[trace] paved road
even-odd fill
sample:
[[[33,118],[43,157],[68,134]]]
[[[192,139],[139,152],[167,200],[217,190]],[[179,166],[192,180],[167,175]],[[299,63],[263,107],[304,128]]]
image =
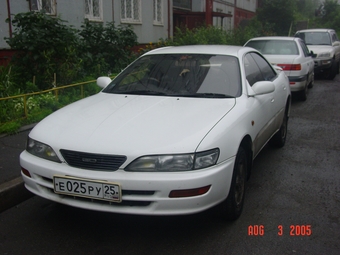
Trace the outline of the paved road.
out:
[[[20,154],[25,148],[26,138],[29,132],[30,131],[26,130],[15,135],[1,137],[0,140],[0,172],[1,170],[0,184],[2,184],[12,180],[20,176],[20,166],[18,158]]]
[[[254,162],[254,170],[248,184],[244,212],[238,221],[231,223],[224,222],[216,218],[213,211],[187,216],[165,217],[148,217],[102,213],[63,206],[35,196],[16,206],[0,213],[0,254],[155,254],[340,254],[340,132],[340,79],[339,74],[334,81],[318,80],[310,91],[306,102],[293,101],[286,146],[281,149],[265,148]]]

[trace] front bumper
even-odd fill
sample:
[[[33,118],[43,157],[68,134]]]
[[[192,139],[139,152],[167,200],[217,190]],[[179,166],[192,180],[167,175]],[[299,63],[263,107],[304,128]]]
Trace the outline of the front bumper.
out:
[[[321,59],[315,58],[314,61],[314,72],[317,73],[323,72],[323,71],[331,68],[333,61],[333,59],[331,58],[326,58],[328,59],[323,58]]]
[[[26,188],[33,193],[47,199],[64,204],[80,208],[108,212],[129,214],[152,215],[170,215],[189,214],[203,211],[214,206],[222,201],[227,197],[230,187],[235,157],[233,157],[219,164],[209,168],[198,170],[185,172],[157,173],[147,173],[127,172],[123,170],[118,170],[114,172],[95,171],[82,169],[71,167],[65,163],[56,163],[36,157],[25,151],[20,154],[20,161],[21,167],[29,171],[31,178],[22,173]],[[78,197],[58,194],[54,193],[53,180],[53,175],[70,176],[84,179],[114,182],[120,184],[122,189],[122,203],[117,203]],[[193,189],[206,186],[212,185],[206,194],[196,196],[177,198],[170,198],[169,193],[173,190]]]

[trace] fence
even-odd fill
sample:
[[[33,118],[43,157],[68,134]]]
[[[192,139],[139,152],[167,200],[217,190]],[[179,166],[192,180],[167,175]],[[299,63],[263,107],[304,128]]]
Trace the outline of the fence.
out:
[[[25,119],[28,119],[29,115],[29,99],[35,96],[43,95],[48,93],[53,95],[55,102],[58,102],[62,90],[65,90],[76,87],[80,87],[80,91],[78,96],[74,96],[74,93],[68,100],[64,101],[64,105],[71,103],[77,100],[98,92],[100,88],[96,86],[92,86],[92,88],[84,89],[84,85],[94,84],[97,80],[92,80],[90,81],[82,82],[63,86],[57,87],[50,89],[42,91],[18,95],[2,98],[0,98],[0,104],[2,109],[0,109],[0,114],[2,115],[0,119],[0,126],[17,121]],[[18,104],[21,106],[17,109],[14,109]],[[1,127],[0,130],[0,134],[2,130]],[[63,105],[58,104],[62,107]]]

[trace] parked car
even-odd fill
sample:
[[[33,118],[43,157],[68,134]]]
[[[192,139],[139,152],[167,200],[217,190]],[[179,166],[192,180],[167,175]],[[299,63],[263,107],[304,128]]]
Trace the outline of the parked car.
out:
[[[97,84],[104,89],[97,94],[74,103],[59,110],[41,121],[29,134],[26,149],[20,156],[22,175],[27,189],[37,195],[53,201],[80,208],[117,213],[151,215],[172,215],[196,213],[215,206],[226,219],[235,220],[240,216],[243,207],[246,181],[250,174],[253,160],[269,140],[275,146],[281,147],[285,144],[291,97],[288,79],[284,72],[274,69],[259,52],[251,48],[232,46],[182,46],[156,49],[145,54],[130,65],[113,80],[108,77],[97,78]]]
[[[326,78],[332,81],[339,72],[340,64],[340,42],[338,37],[336,33],[333,29],[307,29],[305,30],[301,30],[296,32],[295,36],[300,38],[304,40],[310,50],[314,52],[316,56],[314,60],[315,64],[315,73],[317,74],[321,73]]]
[[[314,83],[314,62],[312,56],[304,42],[304,41],[299,38],[289,37],[257,37],[249,40],[244,46],[252,47],[258,50],[274,65],[281,67],[287,75],[289,79],[291,91],[299,94],[301,100],[307,100],[307,92],[308,88],[312,88]]]

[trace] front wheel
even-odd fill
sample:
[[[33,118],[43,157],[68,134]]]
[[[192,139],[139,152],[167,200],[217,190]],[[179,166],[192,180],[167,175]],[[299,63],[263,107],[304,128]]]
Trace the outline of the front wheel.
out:
[[[228,196],[219,206],[219,211],[222,217],[230,221],[238,219],[242,213],[245,195],[246,180],[247,176],[248,168],[248,162],[246,150],[242,147],[240,147],[237,153],[233,173],[232,180]]]
[[[333,80],[338,72],[339,67],[338,63],[334,62],[333,63],[329,70],[325,71],[324,74],[324,78],[329,80]]]

